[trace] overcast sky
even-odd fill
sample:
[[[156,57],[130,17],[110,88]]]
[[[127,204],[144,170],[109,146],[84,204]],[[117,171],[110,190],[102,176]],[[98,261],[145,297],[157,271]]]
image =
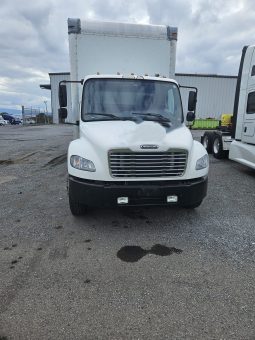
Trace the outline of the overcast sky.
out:
[[[20,105],[39,107],[44,107],[43,101],[47,100],[50,106],[50,92],[39,88],[39,84],[49,83],[48,72],[56,72],[69,71],[68,59],[67,22],[67,17],[77,17],[108,21],[159,24],[177,26],[179,30],[177,49],[177,72],[200,73],[211,73],[237,75],[242,46],[255,43],[255,28],[254,24],[255,12],[254,2],[250,0],[124,0],[27,0],[0,0],[1,19],[0,30],[0,107],[13,108],[20,108]]]

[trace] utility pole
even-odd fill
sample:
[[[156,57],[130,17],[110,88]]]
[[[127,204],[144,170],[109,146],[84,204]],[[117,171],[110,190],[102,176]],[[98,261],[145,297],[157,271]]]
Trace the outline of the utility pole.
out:
[[[25,125],[25,109],[23,105],[22,106],[22,124]]]
[[[48,122],[48,113],[47,104],[47,100],[44,101],[45,107],[45,124],[46,122],[46,115],[47,117],[47,124]]]

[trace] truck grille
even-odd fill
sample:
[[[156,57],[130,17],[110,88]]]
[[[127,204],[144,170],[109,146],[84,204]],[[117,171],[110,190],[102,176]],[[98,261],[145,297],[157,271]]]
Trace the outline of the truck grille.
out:
[[[109,151],[109,162],[110,170],[112,177],[118,178],[131,177],[135,178],[140,177],[173,177],[182,176],[185,172],[187,160],[187,152],[184,150],[179,150],[164,152],[141,152],[119,151]]]

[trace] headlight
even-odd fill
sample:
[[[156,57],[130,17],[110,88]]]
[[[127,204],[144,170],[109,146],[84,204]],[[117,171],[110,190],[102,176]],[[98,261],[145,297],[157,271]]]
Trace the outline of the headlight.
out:
[[[76,155],[72,155],[70,158],[70,162],[71,166],[77,169],[86,171],[95,172],[96,170],[94,163],[91,161]]]
[[[208,167],[209,163],[209,158],[207,154],[197,160],[196,164],[196,168],[194,169],[199,170],[200,170]]]

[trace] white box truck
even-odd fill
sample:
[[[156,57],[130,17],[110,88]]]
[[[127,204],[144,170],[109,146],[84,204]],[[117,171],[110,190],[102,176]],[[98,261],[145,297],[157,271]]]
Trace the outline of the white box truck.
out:
[[[239,69],[234,103],[232,123],[230,127],[219,126],[217,130],[210,132],[205,132],[201,141],[208,152],[212,152],[215,158],[219,159],[228,157],[230,159],[252,168],[255,169],[255,45],[251,46],[245,46],[243,49]]]
[[[177,36],[177,27],[84,21],[78,19],[68,19],[69,47],[71,74],[72,112],[67,112],[67,105],[65,81],[60,83],[59,91],[60,107],[59,114],[65,121],[75,125],[78,132],[77,138],[70,143],[68,151],[68,168],[69,180],[68,191],[71,212],[75,215],[82,214],[86,207],[94,206],[153,205],[177,205],[189,208],[194,208],[200,205],[207,193],[208,155],[201,143],[194,141],[189,129],[185,125],[178,83],[174,80]],[[187,120],[194,119],[196,100],[196,91],[190,91]]]

